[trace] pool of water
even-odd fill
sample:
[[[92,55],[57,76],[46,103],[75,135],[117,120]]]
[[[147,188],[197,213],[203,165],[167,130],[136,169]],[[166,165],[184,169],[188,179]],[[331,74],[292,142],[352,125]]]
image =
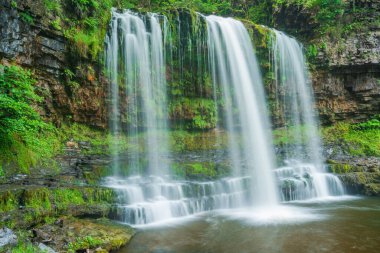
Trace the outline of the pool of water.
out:
[[[137,233],[128,246],[120,250],[119,253],[229,253],[264,253],[279,252],[283,253],[334,252],[350,253],[355,252],[376,253],[380,252],[380,198],[350,198],[330,199],[284,204],[275,208],[259,210],[224,210],[206,213],[153,225],[137,227]]]

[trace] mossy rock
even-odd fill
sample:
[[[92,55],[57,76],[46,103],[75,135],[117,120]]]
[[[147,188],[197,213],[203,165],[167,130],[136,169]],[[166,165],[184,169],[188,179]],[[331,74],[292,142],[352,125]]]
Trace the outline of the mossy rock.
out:
[[[380,183],[369,183],[371,184],[366,184],[364,190],[366,195],[369,196],[380,196]]]
[[[117,250],[128,243],[135,233],[134,229],[126,225],[121,225],[104,218],[100,219],[80,219],[72,217],[60,217],[51,220],[42,225],[34,226],[30,231],[30,233],[24,233],[21,229],[20,233],[27,235],[20,238],[19,244],[31,245],[32,240],[34,245],[36,245],[41,242],[58,252],[68,252],[72,253],[77,252],[103,252],[105,253]]]
[[[20,186],[10,190],[0,191],[0,226],[5,225],[11,228],[25,228],[33,226],[42,222],[47,218],[55,217],[62,214],[83,217],[106,217],[111,209],[112,205],[116,200],[116,194],[112,189],[101,187],[67,187],[51,188],[31,186],[30,187]]]
[[[354,173],[349,173],[343,174],[339,176],[343,183],[350,192],[350,193],[354,193],[361,194],[369,196],[380,196],[380,173],[378,172],[352,172]]]

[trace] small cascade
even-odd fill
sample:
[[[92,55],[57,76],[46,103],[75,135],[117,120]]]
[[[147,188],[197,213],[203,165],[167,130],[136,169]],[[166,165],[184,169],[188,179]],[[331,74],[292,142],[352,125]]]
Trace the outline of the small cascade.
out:
[[[309,77],[302,47],[296,40],[277,30],[273,30],[272,46],[273,66],[273,70],[275,79],[276,99],[276,110],[280,111],[284,129],[289,137],[294,139],[293,144],[285,146],[286,167],[280,168],[275,171],[277,178],[280,180],[282,196],[282,200],[300,200],[314,198],[316,197],[321,198],[335,195],[344,195],[344,190],[341,183],[337,177],[326,172],[323,161],[321,140],[319,136],[317,115],[314,109],[315,104],[311,87],[311,81]]]
[[[142,177],[138,176],[124,179],[116,178],[107,178],[106,185],[115,189],[118,194],[118,206],[113,214],[114,218],[123,222],[134,225],[141,225],[162,221],[177,217],[181,217],[212,210],[242,207],[246,204],[249,197],[248,184],[249,186],[249,178],[245,177],[239,178],[225,178],[220,180],[203,182],[189,181],[173,181],[154,176],[148,177]]]
[[[276,178],[280,181],[281,195],[281,200],[286,201],[302,200],[311,199],[317,197],[322,196],[322,192],[318,192],[319,188],[320,187],[316,187],[315,182],[323,181],[326,182],[328,191],[327,196],[339,196],[344,193],[344,189],[342,184],[338,177],[332,174],[326,173],[322,173],[318,171],[315,165],[311,164],[301,163],[297,161],[287,161],[288,166],[282,167],[275,170]]]

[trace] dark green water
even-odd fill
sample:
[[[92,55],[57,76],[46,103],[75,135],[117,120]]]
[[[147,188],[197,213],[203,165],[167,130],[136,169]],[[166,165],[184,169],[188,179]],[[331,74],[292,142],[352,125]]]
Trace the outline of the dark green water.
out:
[[[348,253],[355,252],[376,253],[380,252],[380,198],[362,198],[327,202],[289,204],[284,207],[274,211],[275,214],[262,213],[258,216],[251,215],[252,212],[230,212],[232,211],[205,214],[175,223],[139,228],[137,234],[126,248],[122,249],[119,253],[257,253],[266,253],[277,252],[286,253],[337,252]]]

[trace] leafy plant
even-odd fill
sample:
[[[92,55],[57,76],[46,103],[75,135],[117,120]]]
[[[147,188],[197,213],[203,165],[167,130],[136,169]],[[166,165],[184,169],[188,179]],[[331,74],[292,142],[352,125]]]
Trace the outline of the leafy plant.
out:
[[[379,129],[380,131],[380,115],[366,122],[356,124],[351,127],[355,130],[362,130]]]
[[[61,24],[61,20],[59,17],[57,18],[53,21],[51,23],[52,27],[57,30],[59,31],[62,30]]]
[[[68,252],[75,252],[78,250],[83,250],[97,247],[98,246],[102,243],[102,240],[95,238],[94,238],[91,236],[87,236],[82,238],[77,238],[75,242],[73,242],[69,243],[68,248]]]
[[[20,15],[21,20],[22,20],[27,23],[30,24],[34,24],[34,17],[30,15],[32,14],[25,12],[21,12]]]
[[[54,127],[50,124],[45,123],[33,107],[37,103],[43,99],[37,95],[33,86],[35,82],[30,71],[21,68],[17,66],[13,66],[5,67],[0,65],[0,102],[0,163],[16,163],[24,172],[28,172],[30,167],[36,164],[40,158],[47,158],[51,156],[55,148],[54,144],[56,143],[53,135]]]

